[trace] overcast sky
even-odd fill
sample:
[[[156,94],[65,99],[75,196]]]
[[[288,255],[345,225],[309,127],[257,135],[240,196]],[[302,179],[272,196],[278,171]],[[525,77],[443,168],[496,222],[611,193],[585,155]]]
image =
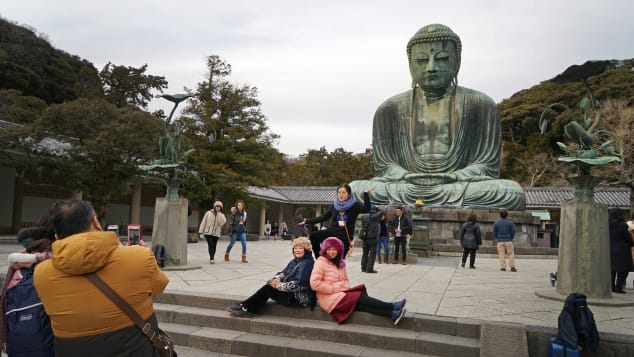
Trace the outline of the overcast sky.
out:
[[[263,110],[271,130],[281,136],[277,146],[280,152],[295,156],[325,146],[328,152],[340,147],[356,154],[371,146],[371,127],[374,111],[383,100],[410,87],[410,80],[405,49],[407,41],[422,26],[432,23],[448,24],[461,38],[463,47],[459,85],[485,92],[498,103],[516,92],[553,77],[572,64],[580,64],[588,60],[634,58],[634,0],[581,1],[575,0],[484,1],[466,0],[438,1],[371,0],[269,1],[202,1],[127,0],[123,1],[20,0],[1,2],[0,16],[15,23],[28,25],[47,37],[55,47],[89,60],[100,70],[107,63],[137,67],[147,63],[149,74],[164,76],[169,83],[168,93],[183,93],[183,87],[194,88],[205,77],[205,56],[216,54],[233,66],[231,82],[258,87]],[[159,98],[152,101],[151,109],[171,109],[171,103]]]

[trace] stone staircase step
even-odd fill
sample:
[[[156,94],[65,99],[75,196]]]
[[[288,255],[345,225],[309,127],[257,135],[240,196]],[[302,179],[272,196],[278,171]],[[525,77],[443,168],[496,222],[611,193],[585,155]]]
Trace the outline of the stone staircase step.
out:
[[[372,348],[351,344],[340,343],[318,340],[307,340],[296,337],[274,336],[204,327],[197,327],[171,323],[161,322],[161,328],[171,335],[177,344],[192,347],[196,349],[219,353],[246,356],[306,357],[326,357],[331,356],[338,357],[350,356],[381,357],[438,357],[433,355]]]
[[[176,294],[156,301],[177,301],[197,305],[212,306],[212,308],[160,303],[155,302],[155,311],[162,325],[167,323],[196,328],[222,329],[231,337],[224,340],[225,345],[227,340],[233,341],[238,334],[245,333],[261,336],[265,340],[269,337],[284,337],[298,339],[304,341],[316,339],[326,344],[335,343],[378,350],[417,353],[424,353],[440,356],[479,356],[479,326],[475,323],[460,323],[454,318],[439,318],[427,319],[413,314],[404,318],[396,328],[387,318],[361,312],[355,312],[350,320],[341,325],[336,324],[330,316],[318,308],[314,310],[298,308],[289,308],[273,303],[268,304],[261,313],[252,318],[232,318],[226,310],[226,306],[234,305],[236,301],[224,296],[216,299],[211,296],[196,296],[189,300],[187,296]],[[211,351],[241,353],[227,347],[221,349],[216,346]],[[188,344],[187,346],[200,347]]]
[[[345,325],[355,324],[393,329],[408,330],[479,339],[481,321],[451,317],[446,317],[416,313],[407,313],[398,326],[394,327],[389,319],[363,312],[355,312]],[[219,294],[199,293],[191,293],[183,294],[182,292],[166,291],[165,293],[154,298],[155,303],[160,303],[185,307],[199,307],[204,309],[221,310],[223,314],[226,307],[236,305],[242,299],[239,297]],[[302,320],[319,321],[325,321],[330,324],[334,323],[333,318],[317,306],[313,311],[307,308],[290,308],[274,303],[269,303],[259,314],[265,316],[288,317]]]
[[[213,353],[210,351],[192,348],[191,347],[176,345],[175,349],[178,354],[178,357],[247,357],[245,356],[241,356],[232,354],[218,353]]]

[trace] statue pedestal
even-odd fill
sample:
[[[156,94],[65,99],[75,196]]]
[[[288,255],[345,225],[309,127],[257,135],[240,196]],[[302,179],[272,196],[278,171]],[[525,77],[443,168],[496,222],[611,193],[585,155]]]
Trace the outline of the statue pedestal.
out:
[[[166,265],[182,266],[187,264],[187,246],[188,200],[183,198],[167,198],[161,197],[156,199],[154,214],[152,242],[152,245],[160,244],[164,246],[167,258]]]
[[[558,264],[557,293],[567,295],[572,292],[581,292],[592,298],[606,298],[611,296],[610,271],[610,254],[608,220],[608,210],[606,206],[598,204],[592,202],[593,188],[600,179],[590,176],[579,176],[569,179],[575,186],[575,200],[568,203],[562,204]]]
[[[413,227],[413,232],[412,236],[410,240],[410,248],[412,252],[421,257],[430,257],[432,247],[429,238],[429,231],[427,225],[430,221],[427,219],[423,219],[420,215],[415,215],[412,219]]]

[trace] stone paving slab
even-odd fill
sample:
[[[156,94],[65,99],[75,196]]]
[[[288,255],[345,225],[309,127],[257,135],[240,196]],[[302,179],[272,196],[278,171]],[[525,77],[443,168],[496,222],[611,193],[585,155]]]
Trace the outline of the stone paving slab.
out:
[[[520,323],[535,326],[556,327],[558,316],[563,306],[562,302],[537,297],[536,291],[550,290],[549,273],[557,270],[557,260],[517,256],[517,273],[500,271],[497,257],[477,256],[476,269],[460,268],[460,257],[448,256],[435,256],[428,258],[418,258],[415,264],[375,264],[376,274],[362,273],[360,269],[360,249],[347,259],[349,276],[353,285],[363,283],[368,287],[368,293],[372,296],[389,301],[406,298],[408,313],[420,313],[432,315]],[[184,271],[165,271],[170,280],[167,288],[187,292],[225,294],[240,299],[250,295],[275,273],[282,269],[291,258],[291,241],[249,241],[247,254],[249,263],[239,263],[240,245],[234,246],[230,262],[223,262],[223,255],[229,240],[224,236],[217,244],[216,264],[209,264],[206,242],[188,243],[188,265],[199,265],[200,269]],[[600,332],[605,332],[634,335],[634,306],[601,306],[590,304]],[[20,245],[6,244],[0,246],[0,271],[7,271],[7,254],[20,250]],[[629,276],[626,294],[617,298],[634,303],[634,290],[631,283],[634,276]]]

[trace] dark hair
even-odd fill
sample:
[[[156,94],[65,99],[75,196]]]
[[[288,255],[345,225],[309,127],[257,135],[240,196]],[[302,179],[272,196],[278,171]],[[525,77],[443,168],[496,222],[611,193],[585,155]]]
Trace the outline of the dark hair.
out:
[[[505,209],[501,209],[499,212],[500,217],[503,218],[507,218],[508,214],[508,213]]]
[[[294,217],[298,217],[298,216],[302,215],[302,208],[300,207],[298,208],[296,208],[294,215]]]
[[[468,221],[475,222],[476,222],[476,220],[477,218],[475,213],[471,213],[468,218]]]
[[[92,219],[95,215],[94,210],[90,203],[80,200],[67,200],[56,202],[53,206],[53,224],[55,232],[60,240],[72,235],[88,231],[92,223]]]
[[[348,183],[343,183],[338,186],[336,192],[337,190],[337,193],[340,188],[344,188],[350,196],[352,194],[351,192],[351,188]]]
[[[238,203],[242,203],[243,209],[244,210],[246,210],[246,203],[242,200],[240,199],[235,202],[235,207],[237,211],[238,209]]]
[[[624,221],[624,215],[623,210],[617,207],[610,211],[610,220],[613,221]]]
[[[21,229],[17,235],[17,239],[18,243],[22,243],[22,241],[27,240],[33,241],[41,239],[48,239],[52,241],[55,241],[54,231],[51,226],[42,225],[40,226],[35,226]]]

